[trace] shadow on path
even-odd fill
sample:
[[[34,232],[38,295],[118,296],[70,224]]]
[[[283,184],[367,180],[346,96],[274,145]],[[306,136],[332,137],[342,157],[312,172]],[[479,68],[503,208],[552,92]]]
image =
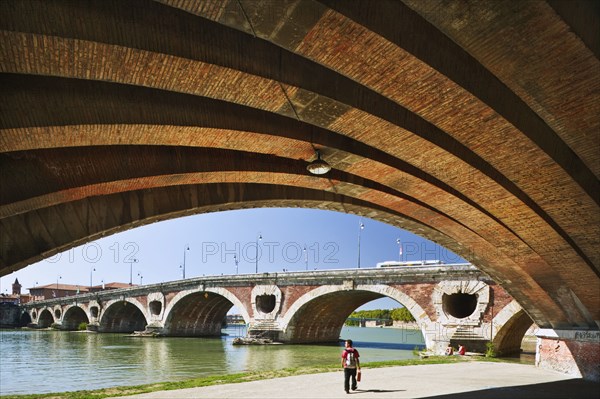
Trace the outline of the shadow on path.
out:
[[[431,396],[428,398],[443,399],[490,399],[495,398],[526,399],[600,399],[600,383],[592,382],[579,379],[572,379],[570,380],[558,381],[554,382],[497,388],[492,387],[488,389],[460,393]]]
[[[351,393],[350,394],[370,393],[383,393],[400,392],[404,392],[407,390],[392,390],[376,389],[372,389],[366,390],[358,389],[354,391],[349,392]]]

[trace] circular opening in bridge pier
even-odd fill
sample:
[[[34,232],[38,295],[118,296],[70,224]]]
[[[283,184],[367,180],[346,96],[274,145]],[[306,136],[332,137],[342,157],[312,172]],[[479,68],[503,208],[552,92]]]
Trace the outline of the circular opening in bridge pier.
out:
[[[443,307],[444,312],[456,318],[464,318],[469,316],[475,311],[477,304],[477,296],[472,294],[458,293],[450,295],[444,294],[442,299]]]
[[[37,319],[37,313],[38,312],[34,311],[32,312],[32,316],[34,320]]]
[[[162,303],[159,301],[151,301],[149,305],[150,311],[152,315],[160,315],[160,314],[162,310]]]
[[[90,308],[90,313],[92,317],[97,318],[98,316],[99,311],[98,307],[94,306]]]
[[[273,311],[275,309],[276,301],[275,295],[261,295],[256,297],[256,309],[262,313],[269,313]]]

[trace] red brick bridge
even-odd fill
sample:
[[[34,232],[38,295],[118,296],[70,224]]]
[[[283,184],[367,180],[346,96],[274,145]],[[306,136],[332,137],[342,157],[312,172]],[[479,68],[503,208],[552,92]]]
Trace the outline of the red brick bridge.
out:
[[[492,340],[500,351],[505,354],[518,351],[525,332],[532,324],[532,320],[504,289],[470,264],[453,265],[319,271],[204,277],[35,302],[23,306],[33,325],[42,328],[54,325],[67,330],[77,329],[80,323],[88,323],[88,328],[102,332],[131,332],[141,330],[155,331],[168,336],[217,336],[221,334],[222,322],[230,308],[236,306],[247,324],[250,335],[268,336],[282,342],[295,343],[337,342],[346,319],[356,308],[375,299],[389,297],[403,304],[415,318],[422,331],[428,350],[442,352],[449,342],[466,344],[471,350],[484,350],[486,342]]]

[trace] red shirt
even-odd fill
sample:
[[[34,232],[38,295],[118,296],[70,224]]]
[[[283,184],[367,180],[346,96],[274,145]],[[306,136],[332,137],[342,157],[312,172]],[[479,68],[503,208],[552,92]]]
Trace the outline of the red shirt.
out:
[[[343,351],[342,356],[343,361],[344,359],[344,367],[349,368],[356,368],[356,365],[352,366],[348,366],[346,363],[346,359],[348,355],[349,352],[354,352],[354,356],[356,360],[357,359],[359,358],[359,352],[354,348],[347,348]]]

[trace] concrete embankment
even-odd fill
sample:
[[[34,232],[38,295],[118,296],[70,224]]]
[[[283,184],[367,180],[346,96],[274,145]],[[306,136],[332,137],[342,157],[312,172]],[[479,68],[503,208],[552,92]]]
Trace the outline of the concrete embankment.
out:
[[[507,363],[473,362],[463,363],[393,367],[372,369],[362,368],[363,379],[357,390],[346,394],[343,389],[343,371],[310,375],[303,375],[242,383],[157,392],[124,397],[121,399],[132,398],[156,399],[161,398],[262,398],[347,398],[353,395],[361,399],[407,398],[484,399],[498,398],[531,399],[600,398],[600,384],[573,378],[555,372],[543,370],[530,365]]]

